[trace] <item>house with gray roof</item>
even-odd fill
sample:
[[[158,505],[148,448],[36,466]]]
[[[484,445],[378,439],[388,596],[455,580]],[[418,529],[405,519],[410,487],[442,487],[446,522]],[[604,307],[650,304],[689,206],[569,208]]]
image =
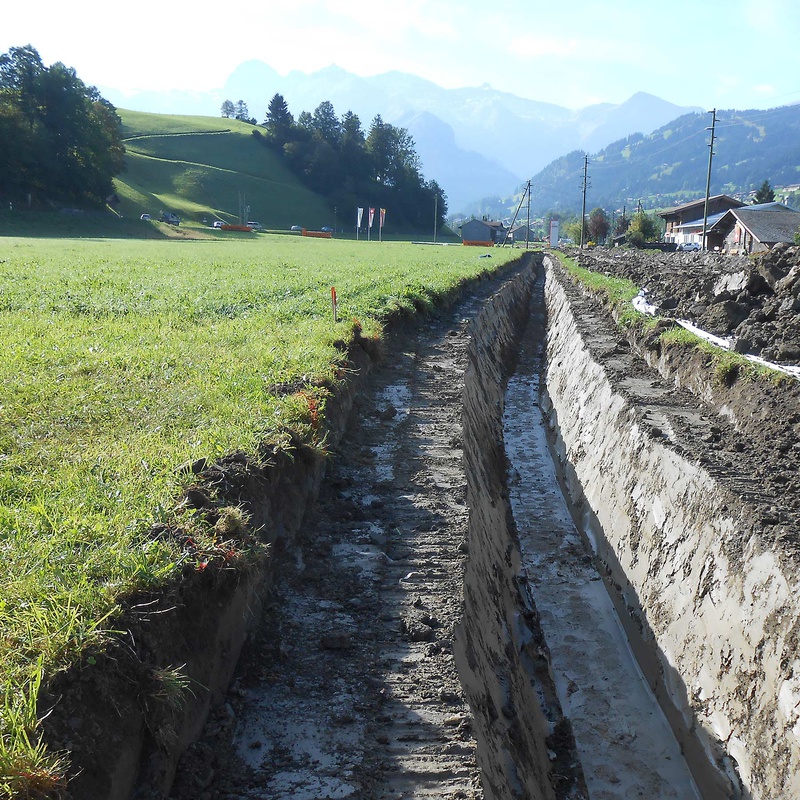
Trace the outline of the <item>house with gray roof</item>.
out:
[[[795,234],[800,230],[800,213],[778,202],[772,202],[731,209],[726,212],[708,228],[708,237],[709,249],[718,247],[721,251],[734,254],[748,254],[766,251],[779,242],[793,243]]]
[[[510,230],[510,240],[515,244],[533,243],[535,240],[535,233],[533,229],[524,224],[520,224]]]
[[[489,245],[501,242],[503,236],[507,230],[501,221],[495,221],[479,220],[473,219],[460,226],[462,241],[465,244]]]

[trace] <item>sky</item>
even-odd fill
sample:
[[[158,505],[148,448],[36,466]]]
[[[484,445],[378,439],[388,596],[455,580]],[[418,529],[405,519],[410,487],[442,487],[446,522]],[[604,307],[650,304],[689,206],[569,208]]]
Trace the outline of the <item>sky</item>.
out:
[[[117,4],[96,0],[39,0],[33,6],[18,2],[6,4],[0,20],[0,54],[15,46],[34,45],[46,66],[58,61],[74,68],[84,83],[129,94],[144,90],[218,90],[241,62],[259,59],[282,74],[297,70],[308,73],[334,64],[363,77],[394,70],[420,75],[448,89],[486,85],[527,98],[577,109],[597,102],[621,103],[640,90],[677,104],[724,109],[766,108],[800,102],[800,10],[797,0],[617,0],[613,2],[533,0],[392,0],[261,0],[253,4],[210,3],[203,0]]]

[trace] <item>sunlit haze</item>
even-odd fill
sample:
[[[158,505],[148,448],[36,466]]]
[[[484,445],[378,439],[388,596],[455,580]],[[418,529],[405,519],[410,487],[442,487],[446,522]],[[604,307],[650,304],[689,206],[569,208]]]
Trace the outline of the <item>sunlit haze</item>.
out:
[[[724,108],[762,108],[800,102],[800,14],[795,0],[673,0],[669,3],[620,0],[613,4],[580,0],[564,3],[513,0],[503,3],[443,0],[397,0],[392,4],[363,0],[288,0],[236,5],[192,2],[118,4],[89,0],[67,3],[44,0],[32,6],[17,2],[4,7],[0,29],[0,51],[31,43],[47,65],[59,61],[74,68],[85,83],[129,93],[144,90],[211,90],[220,88],[239,63],[255,58],[284,74],[291,70],[310,72],[335,64],[362,77],[394,70],[416,74],[448,88],[487,85],[528,98],[576,108],[598,102],[619,103],[641,90],[677,104]]]

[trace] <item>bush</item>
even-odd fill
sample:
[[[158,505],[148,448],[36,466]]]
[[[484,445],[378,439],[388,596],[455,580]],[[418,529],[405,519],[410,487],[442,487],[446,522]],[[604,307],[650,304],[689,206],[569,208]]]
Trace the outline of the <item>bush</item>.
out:
[[[626,236],[626,242],[631,245],[639,249],[643,249],[645,242],[645,235],[639,230],[629,230]]]

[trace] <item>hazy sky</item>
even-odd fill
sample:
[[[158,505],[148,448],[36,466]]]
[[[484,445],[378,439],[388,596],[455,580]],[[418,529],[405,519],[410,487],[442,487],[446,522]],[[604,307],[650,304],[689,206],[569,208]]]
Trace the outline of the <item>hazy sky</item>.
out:
[[[723,108],[766,108],[800,101],[800,5],[797,0],[627,0],[606,1],[472,0],[258,0],[254,3],[167,2],[117,3],[95,0],[8,2],[0,17],[0,53],[14,46],[33,44],[47,65],[59,60],[74,68],[85,83],[129,92],[144,89],[219,89],[238,63],[259,58],[282,74],[294,69],[308,73],[333,63],[363,77],[393,70],[414,73],[449,88],[482,85],[573,108],[600,101],[620,103],[637,91],[646,91],[678,104]]]

